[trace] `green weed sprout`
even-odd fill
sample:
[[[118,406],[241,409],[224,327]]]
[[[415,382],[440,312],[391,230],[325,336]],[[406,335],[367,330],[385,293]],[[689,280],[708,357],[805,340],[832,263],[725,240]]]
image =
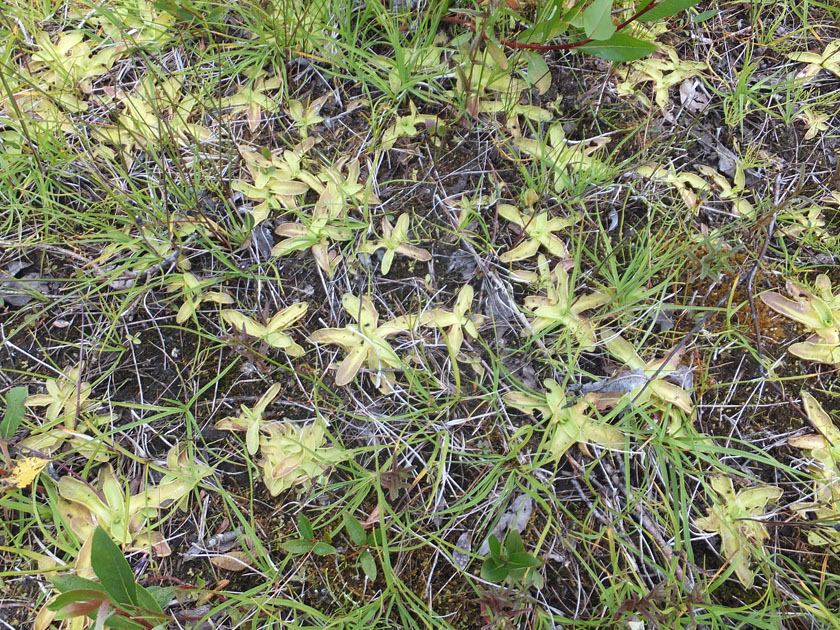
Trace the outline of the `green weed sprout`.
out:
[[[495,534],[491,534],[488,540],[490,552],[481,567],[481,578],[496,583],[525,581],[526,588],[533,583],[542,584],[542,578],[536,570],[542,563],[537,557],[525,551],[524,545],[520,533],[513,529],[508,532],[503,548]]]
[[[779,313],[805,326],[814,333],[806,341],[793,344],[789,347],[789,353],[806,360],[830,364],[840,364],[840,294],[836,295],[832,293],[831,281],[826,274],[820,274],[815,281],[816,294],[803,287],[787,282],[786,287],[793,300],[787,298],[776,292],[763,293],[759,297],[767,306]]]
[[[408,244],[408,237],[410,218],[407,213],[402,213],[398,218],[394,228],[387,217],[383,217],[381,222],[382,230],[382,238],[377,241],[366,243],[357,250],[361,253],[372,254],[382,248],[386,250],[381,262],[381,270],[383,275],[388,275],[394,258],[397,253],[424,262],[431,260],[431,255],[427,250]]]
[[[308,303],[299,302],[286,307],[277,313],[265,324],[256,321],[238,311],[227,309],[221,311],[220,315],[221,319],[232,326],[238,331],[242,331],[249,336],[257,338],[271,347],[284,350],[291,357],[298,357],[304,354],[303,348],[295,342],[289,334],[284,331],[304,316],[308,308]]]
[[[202,478],[212,473],[212,469],[208,466],[190,462],[184,448],[177,444],[168,452],[166,473],[157,485],[149,486],[138,494],[130,495],[125,492],[125,484],[118,480],[109,463],[100,468],[96,490],[82,480],[66,475],[58,481],[59,509],[68,526],[83,542],[97,525],[103,527],[114,539],[131,550],[147,551],[151,548],[160,556],[169,555],[170,549],[160,532],[150,530],[146,525],[163,507],[177,507]]]
[[[548,420],[548,438],[547,449],[553,460],[558,461],[566,451],[575,444],[594,444],[607,448],[619,449],[625,445],[624,436],[621,431],[601,421],[598,417],[590,395],[570,404],[563,390],[557,382],[552,379],[545,379],[544,384],[546,391],[541,395],[531,395],[518,392],[507,392],[503,397],[504,403],[532,415],[534,411],[539,412],[543,418]]]
[[[749,588],[753,585],[755,574],[750,565],[752,558],[759,555],[763,541],[769,537],[765,527],[758,519],[762,516],[768,503],[774,502],[782,496],[782,490],[774,486],[764,486],[744,489],[735,494],[731,478],[720,475],[714,475],[709,482],[713,504],[708,510],[707,516],[695,520],[695,525],[704,531],[717,533],[721,538],[721,548],[724,558],[733,565],[736,576],[744,587]]]
[[[350,383],[365,363],[372,372],[370,377],[375,386],[384,394],[392,394],[395,381],[393,370],[402,370],[402,363],[386,339],[400,332],[409,330],[405,321],[399,318],[379,325],[379,317],[369,297],[365,296],[360,299],[348,293],[343,296],[342,305],[345,311],[355,322],[343,328],[325,328],[313,332],[310,338],[315,344],[330,344],[340,346],[347,354],[336,372],[335,381],[336,386],[344,386]]]
[[[269,404],[275,399],[281,388],[280,384],[274,383],[258,401],[253,409],[243,404],[240,406],[241,412],[239,416],[233,417],[226,417],[216,423],[215,428],[219,430],[225,430],[246,431],[246,451],[251,455],[255,454],[259,447],[259,439],[263,421],[262,417]]]
[[[74,624],[75,620],[83,621],[84,616],[95,621],[95,628],[113,628],[123,630],[147,630],[167,627],[173,620],[163,609],[172,599],[174,587],[143,586],[138,583],[130,566],[117,546],[102,527],[96,527],[90,539],[90,564],[98,582],[75,574],[56,576],[50,580],[60,593],[50,600],[38,615],[37,628],[47,628],[52,621],[72,620],[70,628],[82,628],[88,625]]]

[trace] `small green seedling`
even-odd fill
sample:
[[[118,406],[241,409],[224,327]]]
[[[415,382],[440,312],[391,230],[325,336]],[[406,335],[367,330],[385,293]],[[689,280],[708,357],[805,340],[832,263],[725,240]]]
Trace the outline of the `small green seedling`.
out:
[[[596,412],[590,394],[575,402],[568,401],[563,390],[557,382],[552,379],[547,379],[543,382],[546,389],[544,395],[531,395],[518,392],[509,392],[502,397],[505,403],[530,414],[537,410],[548,421],[547,440],[547,449],[553,460],[558,461],[566,451],[575,444],[592,444],[615,449],[623,448],[625,443],[624,435],[617,429],[590,415]]]
[[[153,548],[158,556],[170,555],[169,545],[160,533],[152,530],[147,524],[163,508],[177,508],[202,478],[212,473],[212,469],[208,466],[190,462],[185,449],[177,444],[168,452],[166,473],[158,484],[149,486],[136,494],[127,494],[124,483],[117,479],[113,469],[108,463],[100,468],[96,490],[89,484],[75,477],[65,476],[58,481],[59,509],[68,526],[83,542],[97,525],[103,528],[122,545],[132,550],[148,551]]]
[[[314,530],[310,521],[303,513],[298,514],[298,529],[300,536],[299,538],[286,541],[281,544],[281,547],[288,553],[292,555],[300,555],[310,553],[319,556],[333,555],[338,553],[336,548],[330,544],[316,537]]]
[[[308,308],[308,303],[295,303],[278,312],[264,324],[256,321],[238,311],[227,309],[221,311],[220,315],[222,320],[234,327],[238,331],[242,331],[249,336],[257,338],[271,347],[284,350],[290,357],[298,357],[304,354],[303,348],[295,342],[289,334],[284,331],[304,316]]]
[[[788,440],[790,445],[804,450],[817,464],[809,469],[814,478],[814,500],[793,503],[791,509],[804,517],[813,515],[809,522],[816,524],[824,521],[828,527],[813,527],[808,530],[808,540],[810,544],[817,546],[829,545],[836,548],[840,545],[840,532],[829,525],[840,521],[840,455],[840,431],[835,425],[829,415],[812,395],[803,390],[801,394],[805,411],[810,421],[819,433],[793,437]]]
[[[521,242],[512,249],[500,255],[499,260],[506,263],[524,260],[534,256],[542,246],[550,254],[561,259],[568,258],[568,251],[566,245],[555,233],[565,230],[575,224],[579,219],[578,215],[567,218],[553,217],[547,212],[535,214],[524,214],[514,206],[509,204],[499,204],[497,213],[502,217],[518,226],[524,232]]]
[[[310,216],[303,216],[300,223],[282,223],[275,229],[275,233],[286,238],[275,245],[271,252],[273,256],[285,256],[296,251],[310,249],[318,265],[327,276],[331,278],[342,257],[341,254],[331,249],[332,243],[353,240],[354,229],[360,229],[363,225],[357,221],[355,225],[346,218],[347,208],[339,191],[335,184],[328,184],[322,192]]]
[[[744,587],[751,588],[754,582],[755,574],[750,565],[752,559],[760,557],[762,553],[762,544],[769,536],[765,527],[759,520],[763,514],[768,503],[774,502],[782,496],[782,490],[774,486],[764,486],[744,489],[735,494],[731,478],[720,475],[714,475],[709,482],[712,505],[709,509],[706,516],[695,520],[695,525],[704,531],[717,533],[721,538],[721,550],[724,557],[734,568],[734,572]]]
[[[241,415],[234,417],[226,417],[216,423],[215,428],[221,430],[246,431],[246,447],[249,455],[254,455],[259,448],[259,439],[263,421],[263,415],[268,407],[278,394],[281,388],[280,383],[274,383],[258,401],[252,409],[242,403],[241,407]]]
[[[364,527],[354,515],[345,511],[343,518],[343,526],[353,544],[363,548],[358,557],[358,565],[364,573],[367,579],[372,581],[376,579],[378,571],[376,562],[369,548],[375,546],[376,531],[369,533],[365,531]]]
[[[174,588],[153,586],[146,588],[138,583],[130,566],[117,546],[102,527],[97,527],[93,533],[90,551],[90,562],[98,581],[88,579],[71,574],[53,577],[51,581],[60,593],[47,604],[46,609],[52,612],[51,619],[57,621],[82,617],[87,617],[95,622],[95,628],[115,628],[121,630],[162,630],[174,622],[170,615],[166,614],[163,609],[172,599]]]
[[[398,219],[394,228],[387,217],[382,217],[382,238],[377,241],[367,243],[358,249],[359,253],[372,254],[383,247],[386,251],[382,259],[381,268],[382,275],[388,275],[394,258],[397,253],[424,262],[431,260],[431,254],[426,250],[409,244],[408,237],[410,217],[407,213],[402,213]]]
[[[207,301],[219,304],[231,304],[235,301],[230,295],[223,291],[202,291],[200,281],[191,273],[185,271],[180,279],[167,284],[167,290],[171,292],[182,291],[185,299],[176,316],[176,323],[183,324],[195,315],[202,302]]]
[[[540,333],[558,326],[568,329],[576,338],[582,350],[587,351],[593,349],[597,341],[594,326],[590,319],[582,317],[581,313],[607,303],[611,300],[607,294],[598,292],[591,293],[575,298],[568,273],[563,262],[558,263],[551,272],[547,259],[541,254],[538,258],[538,271],[535,275],[518,272],[514,275],[514,279],[530,280],[535,284],[545,287],[546,296],[527,296],[524,301],[524,310],[530,313],[534,318],[530,323],[531,331],[523,330],[523,335]]]
[[[829,364],[840,364],[840,294],[834,295],[832,291],[831,282],[827,275],[820,273],[815,282],[816,294],[805,288],[788,281],[786,287],[793,300],[787,298],[776,292],[761,293],[760,299],[773,310],[805,326],[814,333],[806,341],[793,344],[789,347],[789,352],[802,359]]]
[[[88,402],[92,389],[91,384],[80,380],[82,365],[73,368],[66,367],[58,378],[46,378],[45,383],[47,393],[30,395],[25,400],[26,406],[41,407],[47,406],[46,419],[50,422],[61,422],[71,430],[75,428],[77,416],[91,407],[93,402]]]
[[[788,54],[787,56],[790,60],[810,64],[796,76],[801,79],[810,80],[823,69],[840,78],[840,40],[833,40],[827,44],[822,53],[800,52]]]
[[[534,139],[521,137],[512,139],[512,143],[517,149],[538,159],[554,172],[554,188],[558,193],[573,188],[577,180],[596,181],[603,178],[609,172],[609,166],[594,155],[609,142],[610,138],[602,136],[578,142],[567,140],[561,124],[555,123],[550,127],[547,138]]]
[[[524,545],[519,533],[514,529],[510,529],[505,539],[504,548],[495,534],[491,534],[488,540],[490,552],[483,562],[481,570],[481,578],[496,583],[522,583],[525,589],[533,585],[539,587],[542,583],[542,577],[536,569],[543,563],[536,557],[525,551]]]
[[[393,370],[402,370],[402,363],[386,339],[395,334],[408,330],[407,325],[404,321],[396,319],[379,325],[379,316],[369,297],[365,296],[360,299],[348,293],[343,296],[342,303],[344,310],[356,323],[352,323],[343,328],[323,328],[312,333],[311,340],[317,344],[331,344],[340,346],[348,354],[339,366],[335,379],[336,386],[344,386],[352,382],[361,367],[366,364],[371,371],[370,377],[375,386],[384,394],[392,394],[395,381]]]
[[[272,497],[294,487],[301,491],[306,491],[315,483],[319,483],[326,478],[327,471],[330,467],[346,458],[344,452],[337,447],[325,446],[326,440],[325,436],[326,422],[319,416],[314,422],[300,429],[288,422],[266,425],[260,437],[262,479]]]
[[[626,366],[625,374],[634,371],[643,377],[638,385],[629,391],[614,393],[603,392],[596,394],[599,406],[614,407],[623,407],[631,403],[638,405],[649,404],[662,413],[663,422],[667,423],[669,433],[675,435],[679,433],[685,418],[693,422],[696,412],[690,396],[681,386],[666,380],[674,374],[679,366],[685,348],[673,353],[667,351],[663,358],[646,361],[640,357],[632,345],[612,330],[606,329],[601,336],[608,352]]]

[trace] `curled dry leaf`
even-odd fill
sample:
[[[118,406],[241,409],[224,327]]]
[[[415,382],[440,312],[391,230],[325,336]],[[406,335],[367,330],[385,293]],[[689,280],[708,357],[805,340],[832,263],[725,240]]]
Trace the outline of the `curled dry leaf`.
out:
[[[684,377],[679,371],[684,348],[676,352],[666,351],[663,358],[644,361],[633,346],[614,331],[605,329],[601,337],[609,353],[623,363],[629,370],[617,374],[614,378],[623,377],[634,378],[640,374],[644,375],[644,381],[637,381],[637,387],[623,393],[603,391],[591,394],[601,408],[623,407],[632,403],[637,405],[648,404],[660,412],[664,422],[668,422],[668,432],[673,435],[679,435],[686,417],[692,423],[696,416],[696,410],[688,392],[678,385],[668,380],[673,374],[679,374],[680,380],[684,382]]]
[[[208,556],[208,558],[211,564],[222,570],[234,572],[242,571],[253,566],[253,563],[249,554],[243,551],[230,551],[224,554]]]

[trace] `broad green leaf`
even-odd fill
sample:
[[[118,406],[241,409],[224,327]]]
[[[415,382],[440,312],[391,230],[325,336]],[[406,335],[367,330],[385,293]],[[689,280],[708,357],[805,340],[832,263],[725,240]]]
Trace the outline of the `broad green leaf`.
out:
[[[55,588],[61,592],[77,589],[92,589],[99,590],[105,593],[105,589],[98,583],[94,581],[74,575],[59,575],[51,578],[51,581]]]
[[[665,0],[652,9],[639,17],[638,22],[648,22],[660,20],[671,16],[681,12],[699,3],[700,0]]]
[[[19,386],[11,389],[6,395],[6,406],[3,419],[0,423],[0,437],[7,440],[12,438],[17,430],[23,419],[25,411],[25,407],[24,402],[28,395],[28,388],[24,386]]]
[[[145,589],[154,599],[161,610],[171,601],[175,591],[175,587],[165,587],[151,586]]]
[[[345,528],[347,531],[348,535],[354,544],[359,545],[365,544],[367,537],[365,532],[360,522],[352,515],[346,512],[343,519]]]
[[[501,556],[501,545],[498,539],[495,534],[491,534],[488,540],[489,547],[491,556],[496,557]]]
[[[327,543],[323,542],[317,542],[314,546],[312,550],[315,555],[322,556],[337,554],[337,550],[331,545]]]
[[[136,589],[138,604],[143,609],[157,613],[163,614],[162,606],[157,598],[153,596],[151,592],[137,583]],[[164,604],[169,602],[167,600]]]
[[[530,568],[539,566],[543,563],[533,555],[527,552],[517,552],[509,554],[509,563],[512,567],[523,568]]]
[[[360,555],[359,562],[367,578],[372,581],[376,579],[377,575],[377,568],[375,560],[369,550],[365,549]]]
[[[98,526],[94,532],[91,550],[91,564],[94,572],[113,600],[120,604],[138,604],[136,590],[136,581],[133,573],[121,551],[102,527]]]
[[[613,0],[596,0],[583,12],[583,19],[584,29],[587,37],[597,40],[607,40],[615,33],[616,29],[611,17],[611,13]]]
[[[638,39],[620,32],[616,32],[607,40],[592,42],[579,47],[578,50],[587,54],[591,54],[612,61],[621,62],[632,61],[646,56],[652,53],[657,49],[655,45]]]
[[[505,544],[506,551],[509,557],[518,553],[525,553],[524,545],[520,535],[515,529],[512,529],[508,535]]]
[[[303,514],[298,514],[298,527],[302,537],[310,540],[314,538],[314,531],[310,520]]]
[[[49,610],[60,611],[73,603],[95,601],[96,603],[91,610],[96,610],[101,602],[109,599],[106,593],[95,589],[73,589],[62,593],[53,599],[47,607]],[[65,615],[65,617],[70,617],[88,614],[90,611],[74,612]]]
[[[551,74],[547,64],[543,56],[533,51],[528,51],[525,55],[528,61],[527,72],[527,77],[528,81],[537,87],[540,95],[544,95],[551,85]]]
[[[503,582],[507,577],[509,572],[505,563],[492,556],[484,560],[481,571],[481,577],[488,581],[496,583]]]
[[[297,539],[284,542],[280,545],[287,553],[294,554],[301,554],[306,553],[313,549],[314,545],[310,540]]]
[[[565,0],[549,0],[543,7],[541,13],[535,23],[521,34],[519,41],[526,43],[544,43],[560,35],[566,30],[571,19],[579,15],[579,8],[567,10]]]
[[[692,20],[695,24],[699,24],[704,22],[718,15],[721,11],[718,9],[713,9],[702,12],[693,16]]]

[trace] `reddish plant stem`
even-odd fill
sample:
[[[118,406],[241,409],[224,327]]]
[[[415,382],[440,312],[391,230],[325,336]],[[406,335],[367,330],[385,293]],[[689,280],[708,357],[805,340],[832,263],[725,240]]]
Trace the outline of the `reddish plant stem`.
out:
[[[548,44],[524,43],[508,40],[499,40],[499,44],[505,47],[515,49],[525,49],[542,51],[571,50],[592,42],[593,38],[586,38],[578,41],[561,44]],[[620,31],[646,13],[660,4],[663,0],[655,0],[638,11],[629,18],[616,26],[616,32]],[[440,21],[464,25],[475,31],[477,26],[474,21],[454,16],[443,16]],[[481,36],[483,40],[487,40],[487,35],[483,32]]]

